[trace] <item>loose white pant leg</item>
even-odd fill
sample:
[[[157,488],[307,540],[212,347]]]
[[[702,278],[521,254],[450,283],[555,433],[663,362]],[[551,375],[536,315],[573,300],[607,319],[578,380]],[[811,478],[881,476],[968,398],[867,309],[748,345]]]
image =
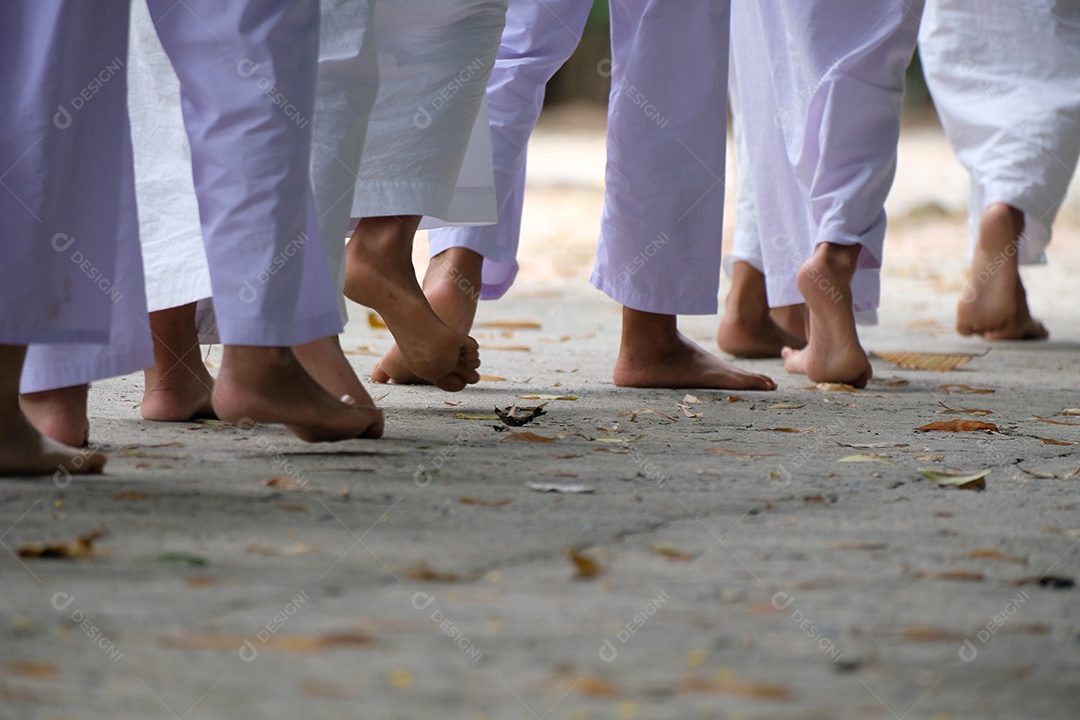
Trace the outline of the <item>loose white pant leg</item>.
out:
[[[510,0],[499,52],[485,92],[489,108],[498,222],[492,226],[441,228],[429,232],[430,254],[434,256],[452,247],[468,248],[484,257],[480,300],[500,299],[511,286],[518,272],[517,256],[525,188],[527,144],[541,111],[546,84],[578,46],[592,4],[590,0]]]
[[[211,298],[210,276],[200,225],[192,172],[191,153],[183,123],[180,96],[180,83],[160,42],[145,0],[133,0],[128,62],[129,90],[129,111],[134,153],[139,232],[144,258],[148,309],[152,312],[173,308]]]
[[[340,333],[343,326],[324,253],[300,253],[319,231],[308,179],[318,46],[318,3],[314,0],[250,0],[229,4],[204,0],[187,0],[184,12],[170,12],[176,6],[168,0],[150,0],[150,9],[163,44],[181,81],[183,113],[192,151],[193,171],[221,341],[230,345],[289,346]],[[305,279],[321,273],[305,267],[312,256],[322,259],[322,279],[313,285],[301,311],[297,312]]]
[[[612,4],[612,89],[610,94],[605,198],[597,262],[591,279],[594,285],[627,308],[661,314],[707,314],[717,312],[723,221],[726,131],[729,3],[725,0],[694,3],[674,3],[669,0],[631,0]]]
[[[863,247],[852,288],[856,312],[877,307],[880,293],[880,269],[886,220],[883,206],[895,172],[904,73],[912,55],[923,2],[896,3],[891,0],[847,0],[799,2],[792,0],[736,0],[733,11],[733,48],[750,155],[771,306],[801,303],[794,280],[799,267],[821,242]]]
[[[734,236],[731,250],[723,259],[723,267],[729,278],[732,273],[732,265],[736,262],[745,262],[760,273],[764,273],[764,261],[759,226],[757,220],[757,211],[754,199],[752,174],[749,170],[750,158],[743,123],[742,111],[734,72],[730,72],[728,88],[732,125],[732,135],[736,147],[738,175],[737,201]]]
[[[104,8],[47,0],[43,2],[10,3],[0,7],[0,67],[19,67],[21,72],[0,74],[0,92],[5,99],[0,111],[0,162],[7,169],[0,181],[0,236],[3,248],[0,270],[0,343],[29,346],[20,385],[21,393],[72,386],[143,368],[152,362],[135,218],[130,145],[126,115],[126,71],[127,6],[121,2]]]
[[[994,3],[983,6],[952,0],[928,0],[918,41],[926,79],[944,128],[959,160],[970,172],[969,218],[971,251],[977,241],[980,219],[988,206],[1002,201],[1025,214],[1025,228],[1019,242],[1018,259],[1021,264],[1045,263],[1045,250],[1050,241],[1053,222],[1074,174],[1080,152],[1080,0],[1032,0],[1022,3]]]
[[[343,291],[345,280],[344,247],[369,119],[377,97],[379,78],[373,23],[375,0],[321,0],[320,54],[313,131],[311,169],[320,229],[342,319],[348,320]]]
[[[0,3],[0,95],[0,249],[0,302],[0,343],[15,345],[68,342],[104,343],[109,339],[113,308],[110,292],[116,281],[116,241],[122,227],[120,211],[131,188],[124,183],[124,151],[129,141],[125,116],[127,3],[92,4],[45,0]]]
[[[474,128],[505,23],[506,0],[397,0],[376,4],[375,17],[380,82],[377,101],[371,115],[352,212],[354,218],[385,216],[420,215],[453,222],[475,218],[454,216],[455,194],[467,147]],[[489,217],[483,219],[493,223],[495,210],[492,196]]]

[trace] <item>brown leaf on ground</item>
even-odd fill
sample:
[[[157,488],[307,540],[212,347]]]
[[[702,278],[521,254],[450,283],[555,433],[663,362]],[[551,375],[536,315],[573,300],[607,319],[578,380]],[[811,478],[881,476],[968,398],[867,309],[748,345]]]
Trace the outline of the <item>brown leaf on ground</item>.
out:
[[[483,382],[503,382],[507,379],[499,376],[481,374],[479,379]]]
[[[1075,442],[1066,441],[1060,440],[1044,437],[1036,436],[1032,436],[1036,439],[1047,445],[1064,446],[1071,446],[1075,444]]]
[[[256,647],[260,652],[265,649],[282,652],[299,653],[316,652],[331,649],[353,647],[365,647],[373,645],[374,641],[368,634],[352,631],[315,635],[272,635]],[[236,652],[252,639],[248,636],[232,634],[211,634],[207,633],[159,637],[158,646],[168,649],[197,650],[220,650]]]
[[[439,571],[432,568],[424,561],[420,560],[410,567],[400,573],[407,578],[413,580],[427,582],[456,583],[465,581],[458,573]]]
[[[482,345],[481,350],[500,351],[527,352],[531,352],[531,348],[529,346],[521,345]]]
[[[831,549],[849,551],[870,551],[883,550],[888,548],[887,543],[873,542],[867,542],[863,543],[855,542],[845,542],[827,546]]]
[[[620,696],[619,686],[606,678],[600,678],[593,675],[583,675],[573,682],[573,692],[590,697],[602,697],[608,699]]]
[[[980,582],[986,580],[983,572],[971,570],[914,570],[909,568],[905,568],[905,573],[918,579],[935,580],[943,580],[967,582]]]
[[[989,388],[976,388],[964,384],[950,383],[939,386],[946,395],[959,394],[957,395],[979,394],[994,394],[997,390]]]
[[[800,409],[805,407],[805,403],[800,404],[782,403],[776,403],[768,405],[768,409],[783,410],[791,410]]]
[[[838,463],[868,463],[895,464],[893,460],[888,456],[883,454],[875,454],[863,453],[847,456],[837,460]]]
[[[908,380],[900,378],[887,378],[881,380],[880,383],[881,385],[889,387],[904,387],[910,385],[910,382]]]
[[[1069,426],[1080,426],[1080,423],[1076,422],[1050,419],[1039,416],[1034,416],[1030,419],[1037,421],[1050,424]]]
[[[962,633],[939,627],[924,625],[915,625],[906,627],[890,629],[883,629],[873,632],[874,636],[890,637],[909,642],[962,642],[967,636]]]
[[[367,317],[369,326],[373,329],[382,330],[388,330],[388,327],[379,315],[373,311],[369,311]]]
[[[311,492],[322,493],[313,485],[305,480],[299,481],[292,477],[286,476],[277,476],[261,481],[261,484],[266,487],[282,491],[295,492]]]
[[[529,395],[516,395],[520,399],[530,400],[561,401],[574,401],[578,400],[577,396],[549,394],[531,394]]]
[[[512,497],[507,497],[496,500],[490,500],[472,497],[460,497],[458,503],[474,505],[485,507],[499,507],[507,505],[513,502],[514,498]]]
[[[99,529],[78,537],[70,543],[31,544],[19,547],[17,551],[18,557],[24,559],[80,559],[95,556],[94,545],[97,540],[109,533],[106,529]]]
[[[944,461],[945,457],[944,455],[927,454],[923,454],[915,457],[916,460],[920,461],[933,462],[937,462]]]
[[[758,431],[766,431],[786,433],[808,433],[816,431],[816,426],[811,426],[804,429],[800,429],[788,427],[764,428],[757,428]]]
[[[10,674],[14,676],[30,678],[37,680],[51,681],[57,679],[59,674],[57,668],[52,664],[44,661],[36,660],[24,660],[5,663],[2,667]]]
[[[542,328],[540,321],[531,320],[495,320],[475,323],[473,327],[479,329],[499,329],[522,330],[538,330]]]
[[[779,456],[781,453],[767,452],[754,452],[735,450],[720,448],[709,448],[705,450],[708,453],[742,457],[750,458],[763,457],[772,457]]]
[[[603,570],[597,561],[587,556],[582,552],[572,548],[567,554],[574,566],[575,572],[573,579],[578,580],[593,579],[603,574]]]
[[[674,561],[689,561],[693,560],[695,556],[680,549],[669,543],[655,543],[649,546],[650,552],[661,557]]]
[[[1080,416],[1080,408],[1070,408],[1059,412],[1058,415],[1069,416]]]
[[[847,443],[837,442],[838,446],[856,449],[875,449],[908,447],[908,443],[892,443],[888,442],[866,443]]]
[[[978,549],[970,552],[967,556],[970,559],[990,559],[997,560],[1024,565],[1028,565],[1028,556],[1023,556],[1013,555],[992,549]]]
[[[968,409],[952,408],[939,401],[938,404],[944,409],[937,411],[937,414],[968,414],[982,416],[993,414],[992,411],[980,409]]]
[[[728,695],[756,700],[788,702],[793,699],[792,689],[785,685],[741,680],[732,672],[721,672],[711,678],[689,673],[681,679],[675,689],[675,694],[702,693]]]
[[[113,496],[113,500],[130,500],[134,501],[147,499],[148,496],[144,493],[140,491],[124,491]]]
[[[522,432],[511,432],[504,438],[505,440],[526,442],[533,443],[552,443],[556,442],[558,438],[545,436],[528,431]]]
[[[992,423],[980,421],[961,419],[946,421],[938,421],[916,428],[916,432],[943,431],[947,432],[998,431],[998,426]]]
[[[743,397],[734,395],[729,395],[723,400],[730,403],[739,402],[743,401],[744,399]]]
[[[970,362],[977,355],[952,353],[904,352],[889,352],[885,353],[871,352],[870,357],[884,360],[902,368],[916,370],[945,372],[954,370]]]
[[[673,421],[677,421],[677,417],[672,416],[647,408],[639,408],[641,409],[623,411],[619,413],[619,417],[629,417],[631,422],[635,422],[638,415],[655,415]]]
[[[546,414],[544,409],[545,402],[540,405],[528,407],[519,407],[515,405],[506,408],[505,411],[496,407],[495,412],[498,418],[506,425],[512,427],[518,427],[523,426],[531,422],[535,419]]]

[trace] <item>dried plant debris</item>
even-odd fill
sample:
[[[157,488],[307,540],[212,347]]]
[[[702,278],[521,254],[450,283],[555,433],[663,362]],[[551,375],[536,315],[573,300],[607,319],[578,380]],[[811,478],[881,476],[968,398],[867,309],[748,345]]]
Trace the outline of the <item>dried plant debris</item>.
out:
[[[990,474],[990,468],[973,473],[958,471],[940,471],[928,468],[920,468],[919,472],[925,479],[929,480],[942,487],[952,487],[965,490],[983,490],[986,486],[985,478]]]
[[[71,543],[55,542],[20,546],[17,551],[18,557],[22,559],[80,559],[93,557],[95,553],[95,542],[109,533],[106,529],[98,529],[84,535],[78,536]]]
[[[510,406],[503,411],[496,407],[495,412],[498,418],[506,425],[512,427],[518,427],[526,425],[541,416],[546,414],[543,408],[548,403],[543,403],[539,405],[527,407],[520,407],[516,405]]]
[[[887,361],[901,368],[914,370],[946,372],[955,370],[971,361],[975,357],[981,357],[981,355],[950,353],[911,352],[889,352],[883,353],[871,352],[869,356]]]

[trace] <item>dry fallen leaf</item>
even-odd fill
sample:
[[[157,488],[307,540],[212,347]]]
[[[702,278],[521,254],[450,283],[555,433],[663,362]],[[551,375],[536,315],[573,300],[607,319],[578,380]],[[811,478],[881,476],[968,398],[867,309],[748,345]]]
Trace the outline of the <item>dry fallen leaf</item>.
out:
[[[517,395],[516,398],[527,400],[540,400],[551,401],[555,400],[560,401],[576,401],[578,398],[574,396],[547,394],[536,394],[532,395]]]
[[[148,496],[144,493],[140,491],[124,491],[113,496],[113,500],[130,500],[134,501],[141,500],[145,500]]]
[[[779,453],[769,452],[754,452],[734,450],[719,448],[707,448],[706,452],[714,454],[719,454],[751,458],[756,457],[775,457],[780,455]]]
[[[438,571],[430,567],[425,561],[421,560],[410,567],[404,570],[401,574],[412,580],[431,582],[455,583],[464,580],[458,573]]]
[[[691,419],[695,419],[703,417],[703,413],[699,412],[693,412],[692,406],[687,404],[678,404],[677,408],[683,412],[686,417]]]
[[[34,660],[25,660],[5,663],[2,667],[9,673],[14,676],[33,678],[32,679],[50,681],[57,679],[59,674],[57,668],[50,663],[44,661]]]
[[[384,330],[388,330],[388,327],[379,315],[373,311],[369,311],[367,317],[369,325],[372,329]]]
[[[523,330],[538,330],[542,327],[540,321],[530,320],[495,320],[475,323],[473,327],[479,329],[500,329]]]
[[[1080,408],[1069,408],[1057,413],[1064,416],[1080,416]]]
[[[887,464],[895,464],[893,460],[888,456],[880,454],[855,454],[840,459],[835,462],[854,462],[858,463],[867,462]]]
[[[1027,469],[1021,466],[1017,466],[1022,472],[1031,477],[1042,479],[1056,479],[1056,474],[1045,472]]]
[[[690,404],[690,405],[699,403],[701,401],[697,397],[690,394],[685,394],[682,403],[685,404]]]
[[[619,417],[629,417],[631,422],[635,422],[638,415],[655,415],[673,421],[677,421],[676,417],[667,415],[658,411],[646,408],[639,408],[641,409],[623,411],[619,413]]]
[[[978,394],[994,394],[997,390],[989,388],[977,388],[962,384],[951,383],[942,385],[939,387],[946,395],[959,394],[957,395]]]
[[[1069,421],[1058,420],[1050,419],[1038,416],[1033,416],[1032,419],[1040,422],[1057,425],[1072,426],[1080,426],[1080,423]]]
[[[261,484],[266,487],[273,488],[277,490],[301,492],[311,492],[322,493],[317,488],[306,480],[299,481],[292,477],[286,476],[277,476],[262,481]]]
[[[507,379],[502,377],[491,375],[487,375],[481,374],[479,379],[483,382],[503,382]]]
[[[595,492],[595,488],[587,485],[580,484],[547,483],[543,482],[529,481],[524,485],[531,490],[545,493],[549,492],[563,494],[590,494]]]
[[[531,348],[529,346],[521,345],[483,345],[480,349],[488,351],[504,351],[527,352],[531,352]]]
[[[528,424],[538,417],[546,414],[543,408],[546,403],[542,403],[541,405],[528,407],[509,406],[505,411],[495,407],[496,416],[506,425],[512,427],[519,427]]]
[[[741,680],[731,671],[720,671],[713,679],[691,674],[681,679],[675,690],[676,694],[695,693],[714,693],[758,700],[785,702],[792,700],[793,693],[790,687],[783,685]]]
[[[1060,440],[1044,437],[1036,436],[1032,436],[1036,439],[1044,443],[1045,444],[1059,446],[1071,446],[1075,444],[1074,442]]]
[[[506,435],[505,440],[526,442],[533,443],[555,443],[559,438],[545,436],[534,433],[530,431],[516,432],[511,431]]]
[[[587,556],[582,552],[572,548],[567,554],[575,568],[575,573],[572,579],[591,579],[600,576],[603,572],[601,566],[593,559]]]
[[[915,457],[915,459],[919,461],[932,462],[939,462],[944,461],[945,457],[944,455],[927,454],[923,454]]]
[[[966,556],[970,559],[992,559],[1024,565],[1028,565],[1028,556],[1023,556],[1013,555],[992,549],[979,549],[971,552]]]
[[[905,573],[918,579],[937,580],[944,580],[968,582],[977,582],[982,581],[986,578],[983,573],[979,571],[969,570],[914,570],[906,567]]]
[[[1075,580],[1069,577],[1050,575],[1046,574],[1019,578],[1009,581],[1011,585],[1018,585],[1036,584],[1042,587],[1053,589],[1070,589],[1075,587]]]
[[[966,473],[950,471],[939,471],[928,468],[922,468],[918,471],[923,477],[943,487],[953,487],[966,490],[981,490],[986,488],[985,479],[990,472],[990,468],[974,473]]]
[[[791,410],[800,409],[806,406],[803,404],[778,403],[767,405],[768,409],[781,410]]]
[[[373,639],[365,634],[353,631],[315,635],[271,635],[256,647],[260,652],[264,649],[282,652],[303,653],[313,652],[342,647],[362,647],[374,645]],[[162,636],[159,640],[159,646],[169,649],[202,650],[222,650],[235,652],[251,640],[248,636],[228,634],[187,634],[176,636]]]
[[[765,428],[758,428],[757,431],[767,431],[787,433],[808,433],[816,431],[816,426],[811,426],[804,429],[791,428],[789,427]]]
[[[978,356],[969,354],[917,352],[889,352],[883,353],[871,352],[869,356],[890,362],[899,367],[906,369],[943,372],[954,370],[966,364],[972,359]]]
[[[103,536],[107,535],[108,531],[104,529],[99,529],[78,537],[70,543],[64,543],[32,544],[19,547],[17,551],[18,557],[24,559],[71,559],[88,558],[94,555],[94,543]]]
[[[871,449],[898,448],[907,447],[908,443],[891,443],[887,442],[867,443],[844,443],[838,442],[837,445],[844,447],[856,449]]]
[[[990,431],[997,432],[998,428],[995,424],[982,421],[969,420],[963,419],[957,419],[949,421],[938,421],[916,428],[916,432],[942,431],[951,432]]]
[[[669,543],[654,543],[648,548],[652,553],[670,560],[677,561],[693,561],[694,555],[681,550]]]
[[[468,497],[460,497],[458,503],[474,505],[485,507],[498,507],[507,505],[513,502],[513,497],[507,497],[496,500],[489,500],[480,498]]]
[[[982,416],[993,414],[992,411],[980,409],[966,409],[952,408],[941,402],[937,403],[944,409],[937,411],[937,414],[968,414]]]

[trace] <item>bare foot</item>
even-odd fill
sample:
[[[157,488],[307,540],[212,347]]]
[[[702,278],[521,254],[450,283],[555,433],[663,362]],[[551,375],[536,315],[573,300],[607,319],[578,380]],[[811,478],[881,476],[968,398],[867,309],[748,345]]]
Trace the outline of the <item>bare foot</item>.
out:
[[[89,438],[89,422],[87,412],[88,385],[75,386],[20,395],[20,403],[26,417],[39,432],[57,442],[72,447],[81,448],[87,445]]]
[[[150,326],[153,337],[155,365],[144,371],[144,394],[140,409],[143,418],[147,420],[169,422],[182,422],[197,418],[215,418],[211,400],[214,382],[202,360],[196,325],[196,303],[150,313]]]
[[[864,387],[872,376],[872,369],[865,352],[860,344],[855,323],[851,291],[851,283],[861,246],[845,246],[822,242],[800,269],[797,280],[809,312],[809,342],[802,351],[787,347],[781,351],[788,372],[807,375],[814,382],[846,383],[858,387]]]
[[[342,350],[338,336],[329,336],[293,348],[294,353],[306,372],[334,397],[348,396],[353,400],[352,404],[358,407],[375,407],[375,403],[367,392]]]
[[[0,476],[64,474],[101,474],[108,459],[102,453],[79,450],[60,443],[38,431],[24,416],[7,426],[0,440]]]
[[[622,334],[619,354],[612,377],[616,386],[648,388],[693,388],[775,390],[776,384],[766,376],[742,370],[711,354],[678,332],[676,316],[640,312],[624,307]]]
[[[464,335],[470,332],[476,313],[482,279],[483,256],[464,248],[450,248],[431,259],[423,283],[423,291],[433,310],[446,325]],[[427,380],[412,372],[396,343],[375,367],[371,374],[372,381],[381,383],[392,382],[399,384],[429,384]],[[461,391],[466,385],[466,379],[455,371],[437,380],[432,383],[441,389],[452,392]]]
[[[768,306],[764,275],[746,262],[735,262],[732,269],[732,285],[725,303],[725,311],[717,332],[717,343],[720,349],[736,357],[753,358],[780,357],[784,346],[801,347],[805,344],[805,339],[787,332],[773,319]]]
[[[0,427],[4,428],[0,436],[0,476],[31,475],[45,475],[54,473],[73,474],[102,473],[107,458],[100,453],[76,450],[48,437],[32,424],[23,409],[18,390],[27,346],[0,345]],[[81,392],[82,402],[81,424],[68,422],[68,429],[78,426],[83,428],[83,434],[75,434],[74,439],[80,444],[85,441],[86,405],[86,386],[65,389],[71,400]]]
[[[383,431],[383,413],[374,407],[359,407],[336,398],[323,388],[305,371],[290,348],[258,347],[226,345],[222,365],[213,393],[213,406],[220,418],[233,423],[282,423],[301,439],[310,442],[334,441],[362,437],[379,438]]]
[[[416,279],[411,259],[412,239],[419,222],[418,216],[403,217],[363,218],[346,248],[346,276],[345,295],[356,302],[375,309],[387,324],[408,367],[416,376],[431,381],[445,382],[447,376],[457,374],[464,385],[478,382],[479,348],[474,339],[447,326],[433,310]]]
[[[1019,271],[1018,256],[1018,241],[1024,229],[1024,216],[1022,212],[1004,203],[996,203],[987,208],[980,222],[979,236],[968,277],[962,290],[957,309],[957,331],[962,335],[978,334],[989,340],[1016,340],[1045,339],[1049,334],[1044,325],[1031,316]]]

